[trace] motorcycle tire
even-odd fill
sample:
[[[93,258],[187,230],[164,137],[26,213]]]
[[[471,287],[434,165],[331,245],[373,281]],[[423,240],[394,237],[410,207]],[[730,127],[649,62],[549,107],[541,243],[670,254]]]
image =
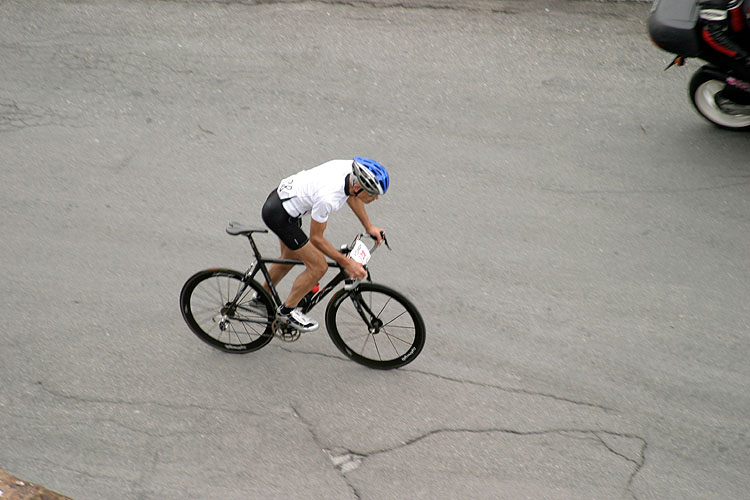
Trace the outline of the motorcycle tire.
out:
[[[694,73],[689,84],[689,96],[696,111],[707,120],[719,128],[737,131],[750,131],[750,106],[748,106],[748,113],[728,112],[720,107],[716,99],[718,94],[726,88],[725,75],[718,71],[707,66],[703,66]]]

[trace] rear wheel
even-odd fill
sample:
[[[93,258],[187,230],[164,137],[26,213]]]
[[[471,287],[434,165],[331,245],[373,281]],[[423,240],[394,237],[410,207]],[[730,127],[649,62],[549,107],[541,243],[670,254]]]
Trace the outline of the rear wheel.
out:
[[[691,102],[697,111],[706,119],[715,125],[724,129],[742,131],[750,130],[750,106],[746,106],[747,112],[742,108],[746,107],[729,102],[734,110],[730,111],[728,106],[720,107],[717,101],[717,97],[727,86],[723,78],[714,72],[703,67],[696,71],[690,81],[689,90]]]
[[[206,343],[225,352],[236,353],[246,353],[259,349],[267,344],[273,338],[272,323],[275,316],[273,302],[263,287],[254,280],[245,283],[243,273],[228,269],[209,269],[197,273],[188,279],[182,289],[180,296],[180,304],[183,317],[192,332]],[[235,303],[234,299],[242,289],[240,296]]]
[[[425,340],[425,327],[421,315],[413,304],[398,292],[382,285],[371,283],[362,283],[352,290],[342,289],[333,296],[327,307],[325,317],[328,332],[335,345],[347,356],[353,360],[370,368],[383,369],[391,369],[401,367],[413,361],[422,350]]]

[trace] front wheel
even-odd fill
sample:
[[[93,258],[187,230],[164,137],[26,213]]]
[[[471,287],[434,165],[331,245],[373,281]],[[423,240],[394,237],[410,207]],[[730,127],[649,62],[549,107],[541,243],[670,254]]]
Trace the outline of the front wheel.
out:
[[[414,360],[421,351],[425,342],[425,327],[421,315],[413,304],[398,292],[385,286],[372,283],[362,283],[352,290],[341,289],[331,299],[327,307],[325,315],[326,326],[330,337],[339,350],[351,359],[370,368],[383,369],[391,369],[403,366]]]
[[[717,95],[725,89],[726,84],[721,75],[708,69],[704,66],[695,72],[690,81],[689,92],[691,101],[696,110],[706,119],[720,128],[731,130],[742,131],[750,130],[750,113],[741,112],[730,112],[721,108],[717,102]]]
[[[231,269],[209,269],[197,273],[188,279],[182,289],[180,296],[180,306],[184,320],[195,335],[208,344],[222,351],[233,353],[246,353],[260,349],[273,339],[272,323],[275,316],[273,301],[260,284],[254,280],[244,282],[244,274]]]

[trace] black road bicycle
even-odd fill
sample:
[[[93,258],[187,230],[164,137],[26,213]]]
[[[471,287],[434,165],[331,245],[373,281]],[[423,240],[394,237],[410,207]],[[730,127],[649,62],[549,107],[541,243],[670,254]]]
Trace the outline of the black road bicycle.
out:
[[[183,317],[190,329],[202,340],[217,349],[232,353],[246,353],[260,349],[271,341],[274,335],[287,342],[297,341],[301,333],[276,319],[276,309],[282,303],[276,289],[271,282],[266,264],[273,263],[304,265],[301,260],[263,258],[253,238],[253,233],[268,233],[266,229],[251,228],[233,222],[226,228],[227,234],[247,236],[256,260],[245,273],[225,268],[215,268],[199,271],[188,279],[181,290],[180,305]],[[414,305],[400,293],[386,286],[373,283],[368,269],[366,281],[352,280],[337,263],[329,260],[328,267],[339,268],[339,272],[323,287],[308,293],[300,303],[303,313],[308,312],[339,285],[344,284],[329,300],[325,313],[325,323],[329,336],[341,352],[351,359],[370,368],[391,369],[403,366],[414,360],[422,350],[425,340],[425,327],[422,317]],[[359,235],[352,244],[342,246],[340,252],[348,254],[363,235]],[[254,277],[260,271],[269,285],[270,293]],[[370,254],[378,247],[374,243]]]

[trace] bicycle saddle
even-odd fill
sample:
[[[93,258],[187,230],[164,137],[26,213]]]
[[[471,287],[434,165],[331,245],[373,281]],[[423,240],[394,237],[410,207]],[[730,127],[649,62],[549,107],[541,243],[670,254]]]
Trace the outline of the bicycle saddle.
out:
[[[227,228],[226,227],[226,232],[231,235],[247,235],[255,232],[266,233],[269,231],[267,229],[259,228],[252,228],[241,224],[237,222],[230,222]]]

